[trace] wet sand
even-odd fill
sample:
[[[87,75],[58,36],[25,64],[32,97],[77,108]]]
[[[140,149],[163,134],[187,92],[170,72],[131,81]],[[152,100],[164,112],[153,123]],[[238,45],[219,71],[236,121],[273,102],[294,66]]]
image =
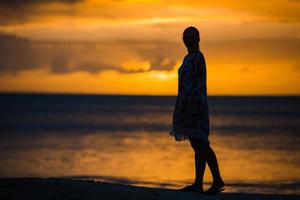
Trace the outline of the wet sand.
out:
[[[271,199],[283,199],[287,200],[292,199],[300,199],[300,195],[289,195],[267,194],[241,193],[228,193],[224,192],[220,194],[212,196],[208,195],[192,193],[182,192],[170,189],[140,187],[121,184],[93,181],[79,180],[60,178],[0,178],[0,199],[68,199],[106,199],[113,200],[128,199],[133,200],[137,199],[150,200],[158,200],[162,199],[175,200],[179,199],[192,200],[197,199],[210,200],[208,199],[215,200],[220,199],[225,200],[229,199],[238,200],[246,200],[250,199],[257,200],[262,199],[266,200]]]

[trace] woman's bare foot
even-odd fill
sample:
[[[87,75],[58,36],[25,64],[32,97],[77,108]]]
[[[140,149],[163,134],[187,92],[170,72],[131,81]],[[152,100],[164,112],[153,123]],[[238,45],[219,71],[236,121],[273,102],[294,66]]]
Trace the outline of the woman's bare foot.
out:
[[[225,190],[225,182],[224,184],[223,180],[217,182],[213,182],[212,186],[206,191],[203,193],[211,195],[220,193],[221,191]]]

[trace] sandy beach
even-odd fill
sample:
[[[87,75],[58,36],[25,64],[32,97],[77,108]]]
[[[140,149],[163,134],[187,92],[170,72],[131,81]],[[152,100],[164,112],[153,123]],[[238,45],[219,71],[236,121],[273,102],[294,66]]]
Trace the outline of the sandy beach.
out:
[[[300,199],[299,195],[258,194],[250,193],[225,193],[227,192],[212,196],[192,193],[182,192],[170,189],[140,187],[128,185],[94,181],[76,180],[61,178],[2,178],[0,181],[0,198],[3,199],[108,199],[112,200],[127,199],[135,200],[133,199],[154,200],[167,199],[171,200],[184,199],[189,200],[198,199],[209,200],[220,199],[224,200],[228,199],[245,200],[250,199],[257,200],[262,199],[266,200],[283,199],[287,200],[292,199]]]

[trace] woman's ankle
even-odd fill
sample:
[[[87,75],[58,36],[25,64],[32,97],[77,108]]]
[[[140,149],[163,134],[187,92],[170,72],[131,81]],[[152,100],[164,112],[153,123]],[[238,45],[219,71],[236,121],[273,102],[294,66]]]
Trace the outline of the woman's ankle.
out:
[[[203,192],[203,184],[201,183],[193,183],[192,186],[198,190],[202,190]]]
[[[221,179],[223,178],[217,178],[219,179],[214,179],[212,184],[218,186],[224,186],[225,184],[223,180]]]

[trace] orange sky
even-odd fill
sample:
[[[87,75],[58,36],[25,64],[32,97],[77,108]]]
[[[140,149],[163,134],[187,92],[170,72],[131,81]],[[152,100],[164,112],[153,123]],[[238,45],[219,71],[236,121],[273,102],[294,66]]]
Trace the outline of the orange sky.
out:
[[[177,70],[186,52],[181,40],[181,35],[184,28],[190,25],[196,26],[200,29],[201,37],[201,49],[206,56],[208,76],[208,94],[213,95],[278,95],[283,94],[300,95],[300,63],[299,59],[300,45],[300,3],[296,0],[274,0],[252,1],[217,0],[195,1],[189,0],[181,1],[151,0],[111,0],[103,1],[95,0],[11,1],[5,0],[0,2],[0,87],[0,91],[88,93],[141,94],[152,94],[175,95],[177,91]]]

